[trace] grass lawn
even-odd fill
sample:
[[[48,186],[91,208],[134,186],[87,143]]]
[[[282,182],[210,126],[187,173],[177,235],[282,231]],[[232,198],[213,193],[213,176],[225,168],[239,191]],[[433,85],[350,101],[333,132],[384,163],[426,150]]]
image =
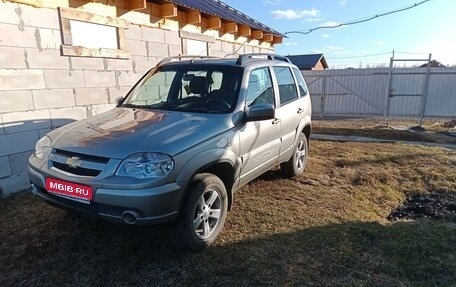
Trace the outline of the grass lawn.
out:
[[[0,286],[63,286],[67,285],[90,286],[332,286],[340,285],[359,286],[454,286],[456,279],[456,218],[405,220],[389,222],[386,217],[402,203],[407,196],[432,192],[456,193],[456,153],[442,148],[410,146],[399,143],[343,143],[312,141],[310,159],[304,176],[291,179],[283,178],[278,170],[270,171],[235,194],[233,211],[229,212],[224,230],[214,245],[202,252],[197,253],[179,250],[169,244],[161,228],[132,227],[82,221],[65,212],[47,205],[26,194],[0,200]]]

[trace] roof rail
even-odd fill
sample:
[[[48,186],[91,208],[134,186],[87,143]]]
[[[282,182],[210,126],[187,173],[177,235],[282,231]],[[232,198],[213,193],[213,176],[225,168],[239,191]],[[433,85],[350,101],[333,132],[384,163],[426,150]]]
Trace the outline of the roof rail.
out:
[[[265,60],[263,59],[272,60],[276,60],[291,63],[291,62],[287,57],[279,55],[274,54],[262,53],[250,53],[252,54],[248,54],[240,55],[237,61],[236,60],[236,64],[241,65],[247,62],[257,60]]]
[[[181,55],[177,56],[174,56],[165,58],[158,63],[157,66],[158,66],[172,62],[176,61],[189,60],[191,61],[195,59],[212,59],[217,58],[219,57],[210,56],[192,55]]]

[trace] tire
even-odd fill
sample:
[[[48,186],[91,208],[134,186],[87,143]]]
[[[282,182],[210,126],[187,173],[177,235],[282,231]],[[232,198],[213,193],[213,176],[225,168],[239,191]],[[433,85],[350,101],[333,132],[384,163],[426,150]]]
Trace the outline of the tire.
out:
[[[291,177],[297,176],[301,175],[304,171],[306,167],[308,158],[308,142],[306,137],[304,133],[300,133],[292,156],[287,162],[281,164],[281,170],[284,175]]]
[[[190,190],[184,203],[183,209],[174,231],[173,242],[180,247],[196,251],[202,250],[214,242],[222,230],[226,218],[228,202],[226,189],[222,181],[216,176],[212,174],[204,173],[195,176],[192,182]]]

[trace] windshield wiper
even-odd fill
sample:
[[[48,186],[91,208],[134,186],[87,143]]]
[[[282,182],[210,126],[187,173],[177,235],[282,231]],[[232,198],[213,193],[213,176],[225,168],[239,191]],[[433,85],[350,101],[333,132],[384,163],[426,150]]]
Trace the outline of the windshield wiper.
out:
[[[172,107],[168,104],[170,103],[165,102],[162,102],[153,104],[147,106],[147,108],[156,109],[168,109]]]
[[[124,104],[120,105],[120,107],[131,108],[144,108],[144,106],[132,104],[127,103],[129,104]]]
[[[177,111],[188,112],[204,113],[208,113],[208,110],[204,108],[199,108],[193,107],[195,108],[189,107],[178,107],[180,106],[176,107],[173,109]]]

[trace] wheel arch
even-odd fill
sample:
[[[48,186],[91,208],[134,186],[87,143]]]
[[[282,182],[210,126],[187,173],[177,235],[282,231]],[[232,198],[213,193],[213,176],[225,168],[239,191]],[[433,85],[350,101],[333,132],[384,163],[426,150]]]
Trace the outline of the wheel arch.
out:
[[[228,162],[221,162],[215,163],[206,167],[202,169],[197,173],[208,173],[213,174],[220,178],[224,184],[226,189],[228,200],[228,210],[231,210],[232,203],[233,197],[233,193],[232,191],[235,180],[235,167]]]
[[[310,147],[310,140],[311,128],[311,124],[309,123],[307,123],[304,127],[301,132],[305,134],[307,140],[308,146],[309,149]]]
[[[236,157],[233,152],[225,150],[218,150],[217,152],[209,151],[199,154],[191,159],[185,166],[178,179],[178,181],[186,181],[185,190],[179,206],[179,212],[181,212],[189,192],[192,187],[193,179],[197,174],[206,173],[214,174],[221,179],[225,186],[228,199],[228,210],[231,209],[233,198],[233,187],[236,181],[236,175],[239,171],[236,172]],[[192,166],[198,166],[197,170],[192,170]],[[213,159],[209,161],[201,159]]]

